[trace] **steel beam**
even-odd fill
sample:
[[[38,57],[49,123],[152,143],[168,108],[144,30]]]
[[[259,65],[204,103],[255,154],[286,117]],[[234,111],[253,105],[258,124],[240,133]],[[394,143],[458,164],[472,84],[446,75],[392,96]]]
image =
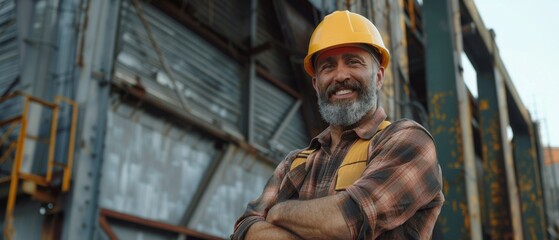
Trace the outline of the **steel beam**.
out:
[[[438,224],[444,239],[481,239],[481,227],[479,211],[479,200],[477,190],[471,122],[468,101],[464,83],[461,78],[460,67],[460,55],[462,51],[461,33],[459,8],[457,0],[434,0],[424,2],[423,9],[423,14],[425,22],[426,44],[426,72],[431,132],[437,145],[437,153],[443,174],[443,189],[446,200],[438,220]]]
[[[79,79],[74,80],[77,85],[75,96],[80,108],[78,124],[79,130],[76,137],[79,144],[76,151],[72,188],[66,203],[62,239],[94,239],[98,230],[98,202],[100,175],[102,167],[107,117],[109,109],[109,84],[112,73],[116,37],[121,1],[107,0],[97,1],[87,0],[82,2],[80,13],[81,17],[82,27],[79,31],[83,48],[78,47],[77,71],[79,71]],[[66,4],[76,3],[69,0]]]
[[[487,214],[485,221],[487,225],[485,231],[492,239],[513,239],[513,228],[511,211],[508,191],[511,187],[516,187],[514,181],[512,186],[507,181],[507,176],[506,172],[515,169],[507,169],[505,165],[505,155],[511,156],[504,151],[510,150],[509,144],[506,138],[506,134],[508,123],[508,118],[507,114],[500,114],[507,109],[501,109],[500,104],[506,104],[506,98],[500,98],[499,90],[503,88],[502,84],[498,84],[495,74],[494,68],[483,68],[487,70],[478,70],[477,77],[479,112],[479,125],[482,142],[482,153],[484,173],[483,180],[484,183],[485,207]]]
[[[517,173],[522,213],[522,221],[524,236],[525,239],[547,239],[546,228],[546,223],[544,210],[542,188],[539,164],[536,152],[536,148],[533,134],[533,130],[528,132],[515,132],[513,140],[514,148],[514,156]],[[528,123],[528,130],[532,128],[531,123]]]

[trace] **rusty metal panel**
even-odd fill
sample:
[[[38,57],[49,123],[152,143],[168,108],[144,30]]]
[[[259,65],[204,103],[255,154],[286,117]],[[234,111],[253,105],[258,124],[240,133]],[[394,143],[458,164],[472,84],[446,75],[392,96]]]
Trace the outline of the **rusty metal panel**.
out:
[[[137,111],[125,105],[120,105],[116,111],[109,112],[104,158],[102,170],[103,176],[101,181],[100,206],[117,211],[149,219],[178,225],[198,188],[205,173],[219,151],[216,147],[215,140],[197,132],[168,122],[147,112]]]
[[[241,111],[240,99],[241,65],[190,30],[176,22],[168,16],[149,5],[143,4],[144,14],[150,25],[155,39],[159,44],[176,81],[174,82],[159,60],[157,53],[149,39],[148,33],[140,21],[134,8],[128,1],[124,1],[121,14],[121,22],[115,74],[117,78],[142,87],[149,93],[155,95],[163,100],[180,106],[180,98],[185,99],[185,104],[211,119],[238,128]],[[179,99],[178,94],[182,95]]]
[[[438,226],[444,239],[481,239],[481,225],[479,213],[479,200],[478,196],[470,113],[465,86],[458,71],[460,64],[460,55],[462,51],[459,14],[457,1],[435,0],[424,2],[423,8],[426,38],[426,70],[430,128],[437,147],[437,156],[442,169],[443,177],[443,191],[446,199],[438,219]]]
[[[513,140],[514,146],[514,158],[518,180],[517,178],[522,214],[522,220],[524,239],[547,239],[547,234],[544,205],[543,200],[542,186],[538,159],[536,157],[536,151],[532,134],[523,132],[515,132]],[[529,123],[528,129],[531,129],[531,123]]]
[[[267,162],[261,160],[251,153],[234,145],[230,145],[225,155],[200,202],[187,227],[194,230],[220,237],[227,238],[233,231],[233,225],[238,217],[244,212],[247,203],[260,195],[266,182],[273,172],[274,166]]]
[[[508,140],[504,138],[508,124],[508,117],[499,113],[507,109],[500,109],[501,101],[507,100],[499,97],[499,88],[505,87],[495,78],[494,68],[486,68],[485,71],[479,69],[477,75],[479,111],[479,125],[482,142],[482,152],[484,171],[483,181],[485,186],[484,191],[486,219],[485,220],[487,234],[495,239],[513,239],[513,233],[512,218],[509,197],[509,190],[506,172],[513,169],[506,169],[505,160],[505,151],[510,149],[504,144],[509,144]]]

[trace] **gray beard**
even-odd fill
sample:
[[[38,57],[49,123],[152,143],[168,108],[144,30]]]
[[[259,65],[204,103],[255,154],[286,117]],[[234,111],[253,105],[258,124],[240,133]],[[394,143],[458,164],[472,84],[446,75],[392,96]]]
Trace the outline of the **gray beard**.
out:
[[[357,89],[351,88],[359,94],[355,101],[346,101],[335,103],[331,103],[328,98],[329,94],[329,90],[318,94],[318,98],[319,110],[323,119],[331,125],[343,126],[345,127],[353,125],[363,118],[369,111],[376,108],[378,95],[376,86],[373,81],[370,85],[372,87],[361,86]]]

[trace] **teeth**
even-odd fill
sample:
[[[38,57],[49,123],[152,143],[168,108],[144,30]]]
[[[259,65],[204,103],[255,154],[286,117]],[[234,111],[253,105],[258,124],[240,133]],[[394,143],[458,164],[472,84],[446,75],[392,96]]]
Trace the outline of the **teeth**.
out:
[[[352,90],[340,90],[336,92],[335,95],[340,95],[347,94],[352,92]]]

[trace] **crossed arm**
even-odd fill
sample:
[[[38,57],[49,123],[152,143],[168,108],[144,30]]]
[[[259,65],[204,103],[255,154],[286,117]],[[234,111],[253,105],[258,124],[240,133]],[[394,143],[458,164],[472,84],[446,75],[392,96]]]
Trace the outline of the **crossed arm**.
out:
[[[280,164],[276,170],[275,175],[267,185],[262,195],[256,200],[250,203],[245,214],[237,222],[233,239],[310,239],[314,238],[331,239],[350,239],[361,233],[355,232],[364,227],[372,230],[368,234],[373,237],[380,235],[384,232],[397,227],[409,220],[422,207],[435,200],[429,207],[435,210],[441,206],[444,199],[441,192],[442,184],[440,169],[437,162],[434,143],[428,134],[413,127],[409,127],[399,131],[406,133],[403,137],[397,133],[385,141],[378,143],[380,150],[375,156],[375,164],[367,167],[361,178],[344,191],[334,195],[310,200],[300,201],[296,200],[278,201],[278,195],[281,181],[289,170],[289,163]],[[427,232],[422,232],[427,239],[431,235]]]
[[[244,239],[311,239],[317,238],[338,239],[347,239],[351,238],[349,229],[342,213],[337,204],[344,196],[340,194],[306,201],[292,200],[283,202],[276,205],[270,209],[265,221],[257,222],[251,226]]]

